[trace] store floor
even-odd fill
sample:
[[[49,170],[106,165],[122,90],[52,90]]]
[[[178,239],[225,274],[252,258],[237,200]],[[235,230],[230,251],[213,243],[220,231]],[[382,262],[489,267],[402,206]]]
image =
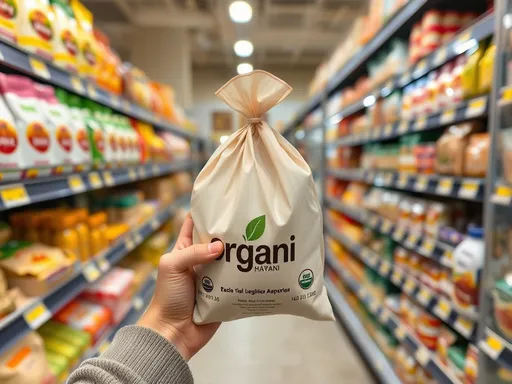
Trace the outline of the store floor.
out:
[[[281,384],[285,383],[302,384],[320,383],[325,384],[346,384],[375,383],[368,369],[344,332],[336,322],[316,322],[294,316],[273,316],[260,318],[251,318],[223,324],[210,343],[190,361],[196,384]]]

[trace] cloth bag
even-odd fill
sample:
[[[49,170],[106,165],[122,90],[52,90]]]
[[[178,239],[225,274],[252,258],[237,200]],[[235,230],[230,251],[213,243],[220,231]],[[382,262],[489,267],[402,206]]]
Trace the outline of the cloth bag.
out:
[[[236,76],[216,92],[217,96],[233,109],[247,117],[249,123],[233,134],[216,150],[198,176],[194,184],[191,200],[191,213],[194,223],[193,240],[195,244],[221,240],[224,244],[224,251],[214,262],[196,268],[196,302],[193,319],[196,324],[229,321],[247,317],[277,314],[292,314],[316,320],[334,320],[324,283],[324,245],[322,225],[322,212],[310,168],[295,148],[261,118],[267,111],[280,102],[292,91],[290,86],[272,74],[259,70],[247,74]]]

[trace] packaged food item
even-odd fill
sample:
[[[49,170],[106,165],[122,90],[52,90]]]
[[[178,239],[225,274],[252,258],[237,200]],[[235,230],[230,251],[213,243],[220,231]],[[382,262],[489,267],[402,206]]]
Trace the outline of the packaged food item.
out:
[[[449,62],[441,67],[440,74],[438,80],[439,87],[439,91],[437,99],[437,109],[442,109],[450,106],[451,102],[451,97],[452,95],[449,90],[451,89],[452,83],[452,71],[454,66],[454,62]]]
[[[438,48],[442,44],[443,36],[443,13],[438,10],[433,9],[426,12],[422,18],[421,33],[421,56],[427,55],[431,52]]]
[[[402,347],[399,347],[395,354],[395,370],[402,383],[407,384],[416,384],[416,377],[418,368],[418,364],[412,355]]]
[[[0,35],[5,39],[13,43],[16,41],[16,30],[17,18],[19,14],[18,9],[17,0],[6,0],[2,2],[0,12]]]
[[[470,135],[469,142],[465,152],[464,171],[465,176],[482,178],[486,176],[488,155],[490,143],[489,132]]]
[[[41,326],[37,331],[40,334],[45,338],[57,338],[69,344],[75,345],[79,349],[81,354],[85,353],[88,348],[92,345],[92,336],[88,333],[63,324],[52,320],[50,320]]]
[[[47,350],[45,352],[49,370],[59,383],[65,382],[69,376],[69,372],[70,362],[66,357]]]
[[[443,43],[448,41],[452,39],[461,27],[462,18],[460,13],[456,11],[446,11],[442,17],[442,21]]]
[[[68,325],[74,328],[88,332],[91,336],[94,343],[102,336],[112,322],[112,316],[110,310],[104,306],[81,299],[75,299],[69,303],[54,316],[54,320]]]
[[[454,67],[452,71],[452,81],[449,93],[450,93],[450,97],[452,104],[457,104],[461,102],[464,98],[464,94],[462,82],[462,76],[467,60],[467,56],[461,55],[456,58],[454,63]]]
[[[464,169],[464,165],[465,151],[468,144],[470,134],[479,130],[481,126],[479,122],[469,122],[449,127],[439,139],[436,145],[436,172],[442,174],[451,174],[459,176],[463,175]]]
[[[131,288],[134,278],[134,273],[132,270],[116,267],[114,267],[101,279],[88,286],[83,293],[84,298],[102,305],[110,309],[112,313],[114,323],[118,323],[124,318],[131,307],[131,295],[130,297]]]
[[[96,105],[97,104],[82,100],[82,112],[87,130],[91,150],[92,164],[96,167],[102,167],[105,163],[105,153],[106,141],[104,129],[101,124],[93,114],[92,110],[96,109]]]
[[[42,339],[36,332],[30,332],[12,347],[0,355],[0,383],[5,384],[32,383],[44,383],[49,373],[46,361],[45,352]]]
[[[79,50],[78,57],[77,55],[78,70],[80,74],[92,80],[96,77],[97,69],[97,44],[93,32],[93,14],[78,0],[71,0],[71,5],[77,24],[77,39]]]
[[[493,80],[493,75],[492,75],[495,57],[496,55],[496,44],[492,41],[491,41],[478,65],[479,75],[478,74],[479,88],[479,93],[485,93],[490,92]]]
[[[97,212],[97,213],[90,215],[88,219],[88,223],[90,230],[90,249],[91,255],[97,255],[108,247],[109,242],[105,234],[107,227],[107,214],[104,212]]]
[[[426,213],[425,222],[425,231],[432,236],[436,237],[440,229],[445,226],[449,225],[450,216],[450,212],[449,205],[439,202],[433,202],[428,205]]]
[[[71,7],[68,0],[50,0],[54,17],[54,21],[53,26],[54,30],[53,45],[52,44],[54,63],[57,65],[69,71],[73,72],[77,72],[77,58],[79,51],[77,36],[77,24]]]
[[[25,169],[29,163],[26,161],[25,156],[22,156],[23,150],[28,144],[26,138],[18,133],[14,118],[11,112],[7,106],[4,97],[0,97],[0,169],[5,170]],[[0,92],[4,94],[3,88],[0,83]]]
[[[97,65],[96,78],[98,85],[116,94],[120,94],[122,90],[122,78],[119,69],[121,66],[121,60],[118,54],[110,47],[110,43],[107,36],[96,28],[94,28],[94,35],[97,45],[97,57],[98,61]]]
[[[81,251],[79,237],[76,227],[77,223],[77,216],[71,212],[63,213],[53,220],[51,225],[54,233],[54,244],[58,247],[69,251],[77,258],[81,258]]]
[[[80,106],[81,102],[79,96],[67,92],[62,89],[58,88],[54,90],[57,98],[62,104],[66,105],[69,113],[69,123],[73,134],[72,155],[73,163],[77,164],[76,170],[79,171],[85,170],[89,168],[91,163],[91,149],[85,121]]]
[[[7,289],[7,280],[2,270],[0,268],[0,319],[4,317],[15,310],[16,308],[15,302],[9,293]]]
[[[421,268],[422,272],[420,278],[420,279],[426,286],[430,288],[437,293],[441,292],[440,291],[441,275],[441,266],[436,262],[432,261],[428,259],[424,259],[421,263]]]
[[[81,261],[85,261],[89,259],[89,258],[95,254],[91,254],[90,238],[91,240],[90,230],[88,222],[89,216],[87,209],[77,209],[72,211],[75,216],[75,229],[78,236],[78,241],[79,257]]]
[[[444,366],[448,366],[449,362],[449,349],[458,343],[459,339],[458,335],[450,328],[444,325],[442,325],[439,332],[437,346],[437,353],[439,360]]]
[[[441,320],[427,312],[426,310],[421,310],[417,319],[416,328],[416,333],[419,339],[428,349],[433,350],[437,349],[438,338],[441,328],[442,324],[443,324]]]
[[[458,346],[453,346],[448,349],[448,366],[459,381],[463,382],[465,377],[464,369],[465,367],[466,352],[466,348],[456,345]]]
[[[479,92],[479,63],[485,51],[485,44],[479,43],[478,49],[471,54],[468,59],[463,69],[461,76],[461,81],[463,93],[463,98],[470,98],[476,96]]]
[[[453,303],[458,307],[463,310],[472,312],[475,311],[478,305],[478,301],[480,278],[485,256],[483,235],[484,235],[483,228],[472,226],[468,230],[468,235],[455,249],[453,253],[454,266],[453,271],[454,288]]]
[[[51,60],[52,58],[52,43],[54,36],[54,26],[52,22],[54,19],[53,11],[50,7],[48,0],[34,0],[30,1],[18,1],[19,13],[17,19],[17,42],[21,47]]]
[[[408,262],[408,268],[409,272],[412,276],[417,277],[420,275],[421,271],[422,263],[421,264],[422,257],[416,253],[415,252],[411,252],[409,253]]]
[[[79,347],[68,343],[60,338],[49,337],[44,339],[45,351],[58,355],[63,356],[67,360],[70,367],[76,366],[79,360],[81,351]]]
[[[10,285],[18,287],[26,294],[30,296],[38,296],[48,291],[70,276],[73,271],[72,267],[75,263],[75,259],[72,255],[65,253],[62,249],[26,242],[10,241],[0,248],[0,266],[6,273],[7,278]]]
[[[321,209],[309,167],[293,147],[260,119],[268,110],[281,101],[291,92],[291,88],[280,79],[264,71],[256,70],[249,74],[236,76],[217,91],[217,96],[248,119],[248,124],[234,134],[220,146],[197,177],[192,194],[191,212],[194,223],[194,243],[223,242],[225,248],[215,263],[197,269],[197,291],[194,321],[199,324],[231,320],[259,315],[292,314],[318,320],[332,320],[333,316],[323,283],[323,245]],[[238,186],[252,186],[251,198],[240,188],[225,188],[233,176],[235,171]],[[220,216],[210,207],[226,205],[231,213]],[[242,150],[259,156],[244,156],[242,163],[238,159]],[[206,293],[221,297],[219,303],[207,299]],[[219,286],[228,287],[236,292],[222,293]],[[290,298],[306,294],[306,299],[294,301]],[[248,244],[240,242],[241,233]],[[265,284],[261,286],[263,276]],[[237,281],[238,287],[232,286]]]
[[[0,90],[8,107],[11,112],[15,122],[14,126],[16,131],[19,136],[20,157],[25,168],[38,167],[47,167],[53,165],[51,153],[51,148],[53,143],[53,139],[48,128],[45,124],[37,97],[33,82],[29,79],[21,76],[0,74]],[[12,149],[12,139],[8,147]],[[10,130],[7,124],[5,129]],[[9,114],[5,116],[9,119]]]
[[[477,347],[473,344],[469,344],[467,350],[465,363],[464,372],[465,377],[464,380],[464,384],[476,384],[478,376],[478,356],[479,352]]]
[[[512,340],[512,287],[508,282],[510,278],[508,274],[502,279],[498,280],[492,293],[493,297],[493,302],[494,316],[499,332],[509,340]]]
[[[66,107],[58,102],[53,87],[36,83],[34,86],[44,120],[44,124],[48,129],[53,138],[52,143],[56,144],[50,147],[53,159],[52,163],[56,165],[68,165],[74,162],[72,155],[73,151],[74,133],[71,129],[70,116]]]

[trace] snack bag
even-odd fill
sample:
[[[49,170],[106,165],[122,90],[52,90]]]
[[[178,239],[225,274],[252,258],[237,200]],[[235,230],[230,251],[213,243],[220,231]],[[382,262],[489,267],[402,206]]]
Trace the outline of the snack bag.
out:
[[[207,243],[220,240],[224,243],[224,251],[214,262],[197,268],[197,293],[193,319],[196,324],[235,320],[248,317],[278,314],[293,314],[316,320],[334,320],[324,283],[324,245],[322,229],[322,212],[310,168],[294,147],[262,120],[262,116],[291,92],[291,86],[265,71],[257,70],[247,74],[236,76],[217,91],[216,95],[232,108],[246,117],[249,121],[217,149],[196,179],[191,197],[191,214],[194,222],[193,243]]]

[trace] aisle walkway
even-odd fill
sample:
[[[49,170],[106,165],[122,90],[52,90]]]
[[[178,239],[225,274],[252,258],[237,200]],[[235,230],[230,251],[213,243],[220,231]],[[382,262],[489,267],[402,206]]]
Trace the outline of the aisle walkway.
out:
[[[339,325],[333,322],[314,322],[302,318],[289,316],[272,316],[268,317],[246,319],[223,324],[214,338],[190,363],[196,384],[310,384],[314,383],[331,384],[348,384],[375,383],[364,363]]]

